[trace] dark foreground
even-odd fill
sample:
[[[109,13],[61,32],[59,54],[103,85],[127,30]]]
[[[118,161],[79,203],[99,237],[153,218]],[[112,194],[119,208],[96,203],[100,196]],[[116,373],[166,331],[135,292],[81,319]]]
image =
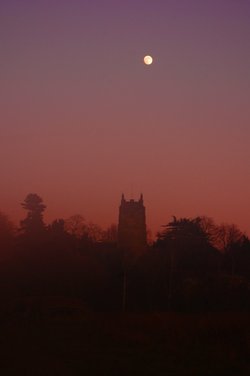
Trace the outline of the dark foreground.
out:
[[[58,297],[44,298],[33,297],[2,302],[1,313],[1,375],[7,376],[24,375],[46,376],[83,375],[121,376],[126,375],[152,375],[156,376],[167,375],[214,375],[250,375],[250,321],[248,313],[217,313],[195,314],[165,313],[94,313],[87,309],[80,300],[71,300]]]

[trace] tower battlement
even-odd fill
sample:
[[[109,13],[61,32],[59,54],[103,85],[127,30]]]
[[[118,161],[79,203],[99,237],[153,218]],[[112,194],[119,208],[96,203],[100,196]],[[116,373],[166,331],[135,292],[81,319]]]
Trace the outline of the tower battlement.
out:
[[[145,249],[147,244],[146,237],[146,225],[145,208],[143,200],[143,196],[141,193],[139,200],[137,201],[133,199],[127,200],[125,198],[122,194],[121,203],[119,209],[118,239],[118,243],[119,247],[125,251],[136,252],[141,252]]]

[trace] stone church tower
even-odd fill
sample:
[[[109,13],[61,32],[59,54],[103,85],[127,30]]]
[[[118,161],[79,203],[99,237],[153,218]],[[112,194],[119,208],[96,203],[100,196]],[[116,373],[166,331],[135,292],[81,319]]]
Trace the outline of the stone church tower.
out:
[[[140,198],[137,202],[133,199],[126,201],[123,194],[122,195],[121,202],[119,210],[118,238],[118,244],[119,248],[129,252],[141,253],[145,250],[147,243],[146,225],[145,216],[145,207],[143,203],[143,194],[140,195]]]

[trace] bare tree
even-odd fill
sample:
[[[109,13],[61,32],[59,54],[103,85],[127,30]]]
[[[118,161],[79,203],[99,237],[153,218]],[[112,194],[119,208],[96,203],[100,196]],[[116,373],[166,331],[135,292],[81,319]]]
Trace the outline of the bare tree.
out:
[[[224,224],[224,223],[218,226],[217,225],[216,236],[216,240],[215,238],[216,245],[219,250],[223,252],[229,252],[233,245],[240,242],[244,239],[244,235],[235,224]]]
[[[235,271],[235,253],[239,247],[241,247],[242,244],[245,238],[245,236],[239,229],[235,224],[222,224],[217,227],[216,240],[216,244],[217,248],[227,256],[229,256],[231,264],[231,275],[234,275]]]
[[[103,241],[109,243],[117,243],[118,232],[117,225],[115,224],[111,224],[107,229],[103,231],[102,238]]]
[[[103,232],[102,228],[98,225],[94,223],[90,222],[89,222],[86,227],[87,233],[88,238],[93,242],[98,242],[102,240],[103,236]]]
[[[87,232],[87,226],[85,220],[83,216],[79,214],[76,214],[66,219],[65,224],[65,230],[70,234],[79,239],[84,236]]]
[[[217,226],[212,218],[205,216],[201,216],[200,219],[200,226],[203,231],[206,235],[207,239],[210,243],[211,244],[216,247],[217,238],[218,234],[218,226]]]

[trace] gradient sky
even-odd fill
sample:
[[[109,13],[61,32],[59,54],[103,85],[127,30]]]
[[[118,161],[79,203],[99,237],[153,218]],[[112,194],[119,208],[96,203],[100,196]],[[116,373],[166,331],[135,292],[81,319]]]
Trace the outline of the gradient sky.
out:
[[[192,217],[198,215],[209,215],[217,222],[235,223],[250,235],[250,1],[246,0],[50,0],[0,0],[0,160],[1,182],[0,209],[16,221],[25,216],[20,204],[28,193],[37,193],[43,198],[47,208],[45,216],[46,221],[79,213],[89,220],[104,226],[117,222],[121,192],[129,199],[132,194],[136,199],[143,191],[147,213],[147,225],[155,232],[174,215]],[[150,53],[155,59],[151,66],[143,65],[143,57]]]

